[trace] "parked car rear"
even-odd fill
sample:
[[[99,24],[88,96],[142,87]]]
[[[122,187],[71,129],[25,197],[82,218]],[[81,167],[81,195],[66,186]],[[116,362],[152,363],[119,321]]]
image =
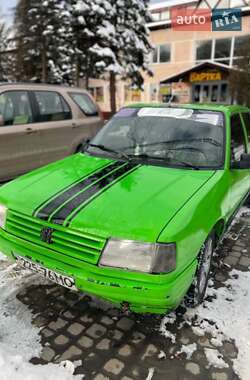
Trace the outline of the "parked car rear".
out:
[[[100,110],[90,95],[85,91],[79,88],[61,86],[34,84],[0,84],[0,181],[7,180],[36,168],[70,155],[80,150],[86,140],[93,137],[103,125],[103,119]]]

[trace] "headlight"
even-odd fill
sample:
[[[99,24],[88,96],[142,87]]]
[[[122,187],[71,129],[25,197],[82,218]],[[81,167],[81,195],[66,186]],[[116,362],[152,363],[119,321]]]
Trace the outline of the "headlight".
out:
[[[4,229],[5,227],[6,220],[7,214],[7,207],[4,205],[0,204],[0,228]]]
[[[137,271],[149,273],[167,273],[173,271],[176,267],[176,248],[175,244],[169,244],[147,243],[134,241],[124,240],[110,239],[107,244],[102,254],[99,264],[101,266],[121,268],[133,271]]]

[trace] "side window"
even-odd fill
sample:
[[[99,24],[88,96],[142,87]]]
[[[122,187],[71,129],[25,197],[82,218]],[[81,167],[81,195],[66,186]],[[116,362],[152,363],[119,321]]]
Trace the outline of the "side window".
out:
[[[248,144],[250,148],[250,113],[244,113],[242,114],[243,118],[247,133],[248,137]]]
[[[246,152],[246,144],[244,132],[240,116],[239,114],[236,114],[231,117],[231,142],[232,156],[232,160],[236,160],[237,161],[241,159],[241,155]]]
[[[0,95],[0,114],[3,119],[3,126],[20,125],[25,124],[32,123],[33,120],[31,107],[28,95],[28,93],[24,91],[8,91]]]
[[[90,116],[96,116],[98,115],[98,111],[96,106],[95,104],[87,94],[81,93],[70,93],[71,98],[72,98],[77,105],[78,105],[85,115]]]
[[[39,113],[37,122],[42,122],[59,121],[64,120],[71,119],[71,113],[70,109],[68,105],[65,101],[62,96],[55,92],[49,91],[34,91],[35,98],[38,105],[38,109]]]

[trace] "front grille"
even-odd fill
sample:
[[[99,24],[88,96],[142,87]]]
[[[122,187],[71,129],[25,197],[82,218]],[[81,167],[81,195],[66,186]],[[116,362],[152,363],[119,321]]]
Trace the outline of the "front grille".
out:
[[[41,220],[24,215],[8,209],[8,214],[6,228],[7,232],[28,241],[49,249],[56,254],[54,258],[69,264],[76,264],[83,261],[93,264],[97,264],[101,253],[106,241],[106,239],[89,234],[76,231],[71,229],[49,224]],[[42,241],[40,237],[41,231],[44,226],[49,226],[53,228],[52,239],[52,243],[50,244]]]

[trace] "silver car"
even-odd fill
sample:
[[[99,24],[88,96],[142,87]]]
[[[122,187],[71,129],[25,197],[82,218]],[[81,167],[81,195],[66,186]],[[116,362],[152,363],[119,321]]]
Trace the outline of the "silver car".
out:
[[[93,137],[103,125],[103,119],[99,108],[89,94],[85,91],[79,88],[49,85],[33,84],[0,84],[0,181],[4,181],[31,170],[57,160],[74,153],[80,151],[83,145],[86,140]]]

